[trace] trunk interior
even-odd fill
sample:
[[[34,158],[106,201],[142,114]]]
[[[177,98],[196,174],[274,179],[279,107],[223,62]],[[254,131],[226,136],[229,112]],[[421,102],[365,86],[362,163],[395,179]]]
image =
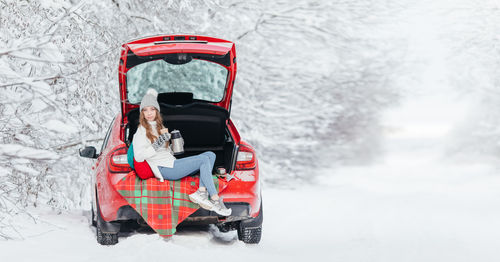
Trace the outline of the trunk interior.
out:
[[[211,104],[200,102],[192,102],[182,105],[165,104],[160,102],[161,113],[163,120],[163,124],[168,128],[170,132],[175,129],[179,130],[184,140],[184,154],[174,156],[179,159],[208,151],[213,151],[216,155],[216,160],[213,168],[224,167],[228,173],[233,169],[236,149],[233,139],[227,129],[226,124],[229,114],[225,109]],[[131,110],[127,115],[128,121],[125,132],[125,138],[127,145],[130,145],[139,123],[139,108]]]

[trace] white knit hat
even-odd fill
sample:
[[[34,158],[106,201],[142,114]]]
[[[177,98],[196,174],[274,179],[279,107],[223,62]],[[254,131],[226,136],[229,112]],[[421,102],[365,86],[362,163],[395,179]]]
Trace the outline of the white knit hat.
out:
[[[146,93],[142,99],[140,106],[140,111],[142,111],[144,107],[151,106],[155,107],[158,111],[160,111],[160,107],[158,102],[157,99],[158,93],[155,89],[149,88]]]

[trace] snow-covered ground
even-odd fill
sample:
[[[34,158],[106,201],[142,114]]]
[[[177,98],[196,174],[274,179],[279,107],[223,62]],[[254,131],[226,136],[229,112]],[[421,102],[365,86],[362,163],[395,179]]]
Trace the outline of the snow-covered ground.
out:
[[[254,261],[260,259],[283,261],[303,261],[314,258],[330,261],[496,261],[500,256],[500,212],[498,205],[500,199],[498,170],[479,164],[450,165],[435,159],[431,161],[422,154],[386,158],[386,162],[367,167],[347,167],[331,171],[325,170],[325,179],[321,185],[300,187],[296,190],[264,188],[265,216],[262,242],[258,245],[246,245],[238,241],[235,232],[220,233],[214,228],[180,231],[167,242],[154,233],[137,233],[121,238],[117,246],[107,247],[96,244],[94,229],[88,224],[88,210],[59,214],[37,211],[40,221],[37,225],[27,220],[20,233],[25,237],[25,241],[9,241],[0,243],[0,252],[3,261],[142,261],[165,259],[182,259],[188,261],[197,261],[211,257]]]

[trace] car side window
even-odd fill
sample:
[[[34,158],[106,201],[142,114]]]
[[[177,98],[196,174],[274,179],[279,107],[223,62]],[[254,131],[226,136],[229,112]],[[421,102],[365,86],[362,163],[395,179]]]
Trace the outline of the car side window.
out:
[[[115,119],[114,118],[111,122],[111,123],[107,131],[104,139],[103,142],[100,152],[101,155],[103,151],[106,147],[108,143],[111,132],[112,131],[113,123]]]

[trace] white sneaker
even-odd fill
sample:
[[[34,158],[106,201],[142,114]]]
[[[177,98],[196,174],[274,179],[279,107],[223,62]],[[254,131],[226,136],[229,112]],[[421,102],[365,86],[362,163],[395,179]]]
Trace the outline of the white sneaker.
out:
[[[206,191],[202,191],[198,189],[197,191],[189,195],[189,199],[193,202],[200,205],[201,207],[205,209],[210,210],[210,209],[212,205],[210,202],[210,200],[208,198],[208,192]]]
[[[231,208],[227,208],[224,204],[222,198],[219,198],[219,200],[215,200],[209,199],[210,203],[211,203],[211,207],[209,210],[213,211],[222,216],[229,216],[232,212]]]

